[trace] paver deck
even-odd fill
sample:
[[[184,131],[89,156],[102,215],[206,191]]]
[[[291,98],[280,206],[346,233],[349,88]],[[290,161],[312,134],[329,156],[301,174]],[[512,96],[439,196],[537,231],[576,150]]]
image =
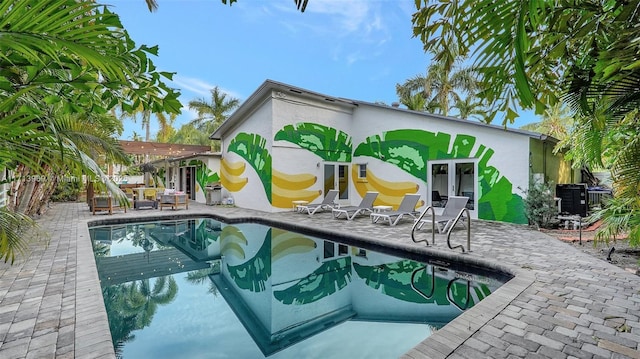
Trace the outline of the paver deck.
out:
[[[85,203],[56,204],[37,221],[50,235],[49,245],[35,244],[29,257],[11,266],[0,262],[0,358],[115,358],[87,227],[90,221],[118,218],[127,219],[141,217],[210,214],[230,219],[251,217],[292,224],[300,228],[321,229],[326,232],[346,233],[353,239],[406,249],[414,252],[440,256],[446,260],[469,261],[507,270],[515,275],[513,279],[405,354],[408,358],[640,358],[640,277],[627,272],[603,260],[599,260],[551,237],[523,226],[485,221],[472,221],[472,253],[464,254],[447,249],[443,235],[436,236],[436,245],[426,248],[424,244],[414,244],[410,238],[411,223],[405,222],[393,227],[371,223],[366,217],[352,221],[334,220],[329,211],[312,216],[291,212],[267,213],[230,207],[206,206],[193,202],[188,210],[166,211],[153,210],[92,216]],[[453,239],[462,242],[466,239],[466,232],[456,231]]]

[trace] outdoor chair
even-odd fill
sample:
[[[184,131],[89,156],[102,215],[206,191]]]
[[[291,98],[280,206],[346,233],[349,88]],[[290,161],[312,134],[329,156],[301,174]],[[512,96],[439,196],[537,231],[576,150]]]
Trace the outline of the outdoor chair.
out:
[[[186,194],[172,193],[174,194],[163,194],[160,199],[159,203],[160,211],[164,207],[171,207],[174,211],[180,206],[184,206],[188,210],[188,198]]]
[[[453,221],[456,217],[466,206],[469,198],[464,196],[450,196],[448,199],[443,211],[440,215],[435,214],[435,226],[438,230],[439,233],[445,233],[453,223]],[[425,214],[416,227],[417,229],[421,229],[425,223],[432,223],[432,217],[428,213]],[[462,220],[466,220],[463,216]]]
[[[310,216],[317,212],[322,211],[326,209],[334,208],[336,206],[335,201],[338,194],[338,190],[329,190],[326,195],[322,202],[317,204],[299,205],[296,208],[298,212],[303,213],[307,212]]]
[[[156,200],[156,193],[157,193],[156,189],[150,188],[148,188],[143,190],[143,195],[144,199],[151,200]]]
[[[92,214],[95,215],[97,211],[108,211],[109,214],[112,214],[113,210],[112,203],[112,198],[108,196],[99,196],[97,195],[93,197],[92,202]]]
[[[396,211],[392,211],[375,213],[371,213],[370,216],[372,223],[376,223],[380,221],[387,221],[390,226],[395,226],[400,220],[406,216],[408,216],[415,219],[417,212],[415,208],[420,198],[420,194],[406,194],[405,195]]]
[[[114,209],[118,210],[122,210],[126,213],[127,209],[127,205],[122,199],[122,202],[119,200],[110,196],[104,195],[98,195],[93,197],[92,202],[91,211],[94,216],[98,211],[106,211],[110,214],[113,214]]]
[[[336,208],[332,208],[332,213],[335,219],[344,218],[348,220],[353,220],[356,216],[365,214],[369,214],[373,212],[373,204],[378,195],[378,192],[367,192],[365,196],[361,202],[358,206],[351,206]]]

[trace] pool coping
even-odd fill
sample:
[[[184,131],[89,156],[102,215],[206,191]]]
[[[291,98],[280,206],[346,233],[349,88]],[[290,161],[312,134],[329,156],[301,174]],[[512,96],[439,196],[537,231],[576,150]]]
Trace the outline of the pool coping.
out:
[[[80,219],[78,223],[77,242],[76,324],[75,337],[75,352],[76,358],[115,357],[108,321],[94,255],[89,236],[89,227],[113,223],[129,223],[167,219],[179,219],[200,217],[218,219],[227,223],[254,222],[268,224],[308,233],[336,236],[354,245],[361,244],[373,245],[437,258],[451,262],[461,263],[509,274],[514,277],[486,298],[467,310],[443,327],[405,353],[403,358],[444,358],[450,355],[476,332],[496,316],[535,281],[535,275],[524,269],[458,253],[401,243],[392,243],[374,238],[368,238],[363,235],[353,234],[255,215],[245,215],[227,216],[195,209],[188,212],[177,213],[173,212],[148,214],[134,217],[123,217],[104,219]]]

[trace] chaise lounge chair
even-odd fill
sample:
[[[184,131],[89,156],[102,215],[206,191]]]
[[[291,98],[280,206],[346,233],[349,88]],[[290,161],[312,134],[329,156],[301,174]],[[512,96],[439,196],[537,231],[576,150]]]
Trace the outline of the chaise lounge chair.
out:
[[[358,206],[350,206],[338,208],[333,208],[332,213],[335,219],[338,219],[343,217],[348,220],[353,220],[356,216],[364,214],[373,212],[373,204],[378,195],[378,192],[367,192],[365,196],[361,202]]]
[[[325,209],[334,208],[335,204],[334,202],[338,194],[338,190],[329,190],[326,195],[322,202],[317,204],[299,205],[296,208],[298,212],[305,213],[309,213],[307,214],[312,215],[317,212],[325,210]]]
[[[469,199],[468,197],[460,196],[449,196],[446,204],[443,211],[441,215],[435,215],[435,225],[437,228],[439,233],[445,233],[449,228],[453,221],[460,212],[462,210],[465,208]],[[432,223],[432,217],[427,213],[420,221],[416,227],[417,229],[421,229],[425,223]]]
[[[372,223],[376,223],[381,220],[388,221],[389,225],[392,226],[396,225],[403,217],[408,216],[412,217],[414,220],[417,212],[415,208],[420,198],[420,194],[405,194],[405,195],[400,204],[398,210],[394,211],[375,213],[371,213],[370,216]]]

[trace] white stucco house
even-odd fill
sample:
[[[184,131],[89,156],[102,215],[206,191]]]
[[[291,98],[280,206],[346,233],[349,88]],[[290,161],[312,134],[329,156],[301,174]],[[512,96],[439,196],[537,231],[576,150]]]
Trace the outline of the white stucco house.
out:
[[[329,96],[267,79],[210,137],[221,140],[220,176],[223,187],[222,196],[232,198],[236,206],[266,211],[290,210],[295,199],[318,203],[329,189],[339,189],[339,202],[344,205],[357,205],[368,190],[380,192],[376,204],[397,206],[406,192],[422,194],[419,206],[437,205],[437,199],[452,195],[469,196],[469,209],[473,218],[526,223],[522,198],[531,178],[542,178],[559,183],[571,183],[575,174],[561,156],[551,153],[557,140],[541,134],[366,102]]]

